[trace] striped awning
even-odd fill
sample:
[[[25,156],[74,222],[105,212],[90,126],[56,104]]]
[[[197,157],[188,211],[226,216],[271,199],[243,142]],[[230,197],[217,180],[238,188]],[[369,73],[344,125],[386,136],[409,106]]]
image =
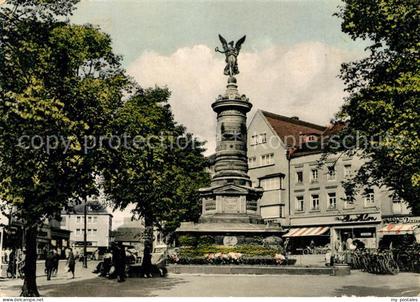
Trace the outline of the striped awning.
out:
[[[412,224],[389,224],[378,231],[385,234],[383,235],[394,235],[413,234],[414,232],[414,230],[420,225]]]
[[[294,237],[313,236],[319,236],[325,234],[329,229],[329,227],[305,227],[303,228],[299,228],[291,229],[288,233],[283,236],[285,237]]]

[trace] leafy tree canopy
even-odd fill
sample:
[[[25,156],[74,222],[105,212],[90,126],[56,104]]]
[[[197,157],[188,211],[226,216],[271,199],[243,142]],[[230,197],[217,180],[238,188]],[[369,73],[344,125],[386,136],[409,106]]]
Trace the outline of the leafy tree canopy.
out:
[[[27,259],[25,269],[25,282],[22,295],[38,295],[35,281],[36,253],[36,226],[63,209],[70,197],[83,196],[94,193],[94,172],[102,157],[101,149],[95,147],[94,138],[106,134],[109,129],[108,124],[117,108],[121,106],[122,99],[129,82],[120,66],[120,58],[112,53],[110,37],[91,25],[72,25],[64,18],[71,14],[78,0],[9,0],[0,9],[0,195],[2,206],[12,205],[18,210],[13,213],[24,223],[27,234],[26,239]]]
[[[420,213],[420,205],[418,201],[420,189],[420,140],[418,135],[420,131],[419,114],[420,67],[419,42],[420,37],[418,0],[343,0],[344,4],[336,15],[342,19],[342,31],[348,34],[353,40],[366,39],[372,43],[367,49],[368,57],[342,65],[341,77],[345,82],[349,95],[336,118],[346,121],[348,126],[341,132],[340,147],[330,151],[337,152],[361,150],[365,158],[369,159],[361,168],[352,183],[347,184],[349,189],[362,185],[385,185],[394,190],[396,194],[407,202],[415,214]]]

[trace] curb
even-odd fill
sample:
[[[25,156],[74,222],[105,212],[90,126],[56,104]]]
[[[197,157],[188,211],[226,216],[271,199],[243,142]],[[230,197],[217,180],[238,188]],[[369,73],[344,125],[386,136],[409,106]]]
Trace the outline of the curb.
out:
[[[252,266],[230,265],[169,265],[167,267],[169,273],[178,274],[241,274],[264,275],[278,275],[282,274],[295,275],[326,275],[341,276],[350,275],[350,267],[341,267],[338,272],[336,267],[289,267],[267,266]]]

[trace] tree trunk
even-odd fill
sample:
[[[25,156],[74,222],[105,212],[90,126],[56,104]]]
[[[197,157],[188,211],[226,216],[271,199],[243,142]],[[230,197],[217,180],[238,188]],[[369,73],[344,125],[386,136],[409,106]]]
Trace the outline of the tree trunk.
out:
[[[37,240],[36,242],[38,230],[36,225],[32,225],[27,229],[26,236],[26,243],[25,241],[26,252],[24,272],[25,276],[24,277],[24,283],[22,287],[21,296],[26,297],[39,297],[40,295],[38,291],[36,280],[36,272],[37,250]]]

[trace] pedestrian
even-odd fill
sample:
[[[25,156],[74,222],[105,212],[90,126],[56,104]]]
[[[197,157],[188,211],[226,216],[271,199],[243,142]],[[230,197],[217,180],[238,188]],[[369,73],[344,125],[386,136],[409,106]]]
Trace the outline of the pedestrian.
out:
[[[124,282],[125,280],[126,260],[126,255],[125,248],[122,244],[122,242],[119,242],[117,248],[117,261],[116,268],[117,278],[117,282]]]
[[[290,240],[291,239],[287,238],[286,239],[284,242],[283,247],[284,249],[284,253],[286,264],[288,263],[288,252],[289,248]]]
[[[100,276],[105,277],[107,276],[111,268],[112,264],[112,255],[109,249],[108,248],[104,255],[103,260],[102,270],[100,272]]]
[[[8,264],[7,273],[10,278],[16,278],[16,264],[17,260],[16,255],[16,250],[14,249],[12,249],[8,257]]]
[[[71,272],[72,274],[72,279],[76,278],[75,277],[75,258],[73,253],[72,248],[69,248],[68,256],[66,265],[68,268],[68,272]]]
[[[52,272],[54,276],[56,276],[58,272],[59,263],[60,257],[58,251],[59,250],[54,249],[53,252],[53,267]]]
[[[50,250],[48,253],[46,258],[45,265],[47,276],[47,280],[51,280],[51,278],[55,263],[54,262],[54,254],[53,250]]]
[[[152,255],[152,241],[150,240],[146,240],[145,243],[143,261],[142,265],[143,269],[143,274],[144,278],[152,278],[152,265],[151,261]]]

